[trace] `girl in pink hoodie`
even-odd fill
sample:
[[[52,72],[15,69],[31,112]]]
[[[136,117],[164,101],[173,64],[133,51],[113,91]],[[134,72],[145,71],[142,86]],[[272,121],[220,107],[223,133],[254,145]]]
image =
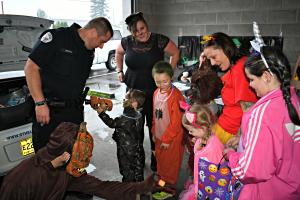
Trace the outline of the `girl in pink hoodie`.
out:
[[[187,186],[188,188],[181,193],[179,199],[182,200],[188,200],[205,199],[209,196],[199,191],[199,184],[205,185],[209,177],[206,177],[200,173],[204,173],[203,169],[201,169],[199,175],[199,160],[202,159],[206,164],[206,161],[217,165],[222,159],[222,155],[224,148],[224,146],[218,138],[212,131],[212,127],[216,122],[216,118],[211,111],[207,105],[202,105],[195,103],[191,106],[181,101],[180,106],[186,111],[182,119],[182,124],[194,138],[195,143],[194,146],[194,178],[193,184]],[[216,196],[215,191],[212,191],[209,197]],[[227,186],[222,188],[223,193],[224,191],[225,193]],[[207,166],[203,168],[208,168],[208,164]]]
[[[273,47],[263,46],[260,50],[261,53],[252,54],[248,59],[245,65],[245,72],[250,82],[250,86],[255,90],[257,96],[262,97],[243,115],[242,122],[242,134],[239,145],[240,149],[236,152],[230,148],[225,148],[224,153],[226,153],[229,160],[229,165],[234,176],[240,179],[244,185],[238,200],[300,200],[300,143],[299,98],[296,94],[294,88],[290,86],[291,78],[291,70],[289,62],[283,53],[279,50]],[[266,62],[261,59],[263,54]]]

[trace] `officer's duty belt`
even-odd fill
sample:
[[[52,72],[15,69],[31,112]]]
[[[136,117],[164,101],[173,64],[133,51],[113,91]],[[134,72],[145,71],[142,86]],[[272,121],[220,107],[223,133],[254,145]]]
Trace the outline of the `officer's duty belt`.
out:
[[[64,100],[50,99],[46,98],[47,100],[47,102],[48,106],[56,108],[77,108],[82,106],[84,102],[82,99],[76,99]]]

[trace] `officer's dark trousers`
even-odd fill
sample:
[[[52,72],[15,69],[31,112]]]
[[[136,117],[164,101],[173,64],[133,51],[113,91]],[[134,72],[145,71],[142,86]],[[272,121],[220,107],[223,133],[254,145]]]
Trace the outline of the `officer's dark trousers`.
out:
[[[145,101],[143,105],[142,116],[143,114],[143,117],[144,121],[146,117],[146,125],[148,126],[149,132],[149,136],[151,148],[152,151],[156,150],[155,149],[155,145],[152,139],[152,135],[151,130],[152,126],[153,110],[153,93],[149,93],[151,92],[147,93],[146,92],[146,97]],[[143,142],[144,138],[144,129],[142,129],[141,136],[141,142]]]
[[[35,152],[36,152],[41,148],[45,146],[49,140],[51,134],[58,125],[62,122],[72,122],[76,124],[79,124],[84,120],[83,115],[83,106],[79,106],[81,107],[71,108],[60,108],[50,107],[50,120],[49,124],[41,124],[36,122],[36,118],[34,115],[34,118],[32,128],[33,144]]]
[[[154,91],[148,92],[146,92],[146,98],[144,103],[142,113],[144,121],[146,117],[146,124],[148,128],[149,132],[149,137],[151,148],[151,162],[150,167],[152,171],[156,171],[156,159],[153,153],[155,150],[155,144],[153,140],[152,139],[152,135],[151,131],[152,127],[153,109],[153,95]],[[140,135],[141,135],[141,143],[143,143],[144,139],[144,128],[143,128]]]

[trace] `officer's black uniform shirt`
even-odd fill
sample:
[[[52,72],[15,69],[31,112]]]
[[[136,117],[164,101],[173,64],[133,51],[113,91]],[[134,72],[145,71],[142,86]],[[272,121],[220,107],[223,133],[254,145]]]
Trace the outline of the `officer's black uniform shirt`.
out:
[[[42,88],[45,98],[56,98],[62,100],[78,99],[81,95],[90,72],[94,55],[94,50],[88,50],[84,45],[84,41],[79,37],[78,29],[82,27],[74,23],[71,27],[48,30],[41,34],[39,41],[35,45],[29,57],[32,60],[40,67],[40,71],[42,82]]]

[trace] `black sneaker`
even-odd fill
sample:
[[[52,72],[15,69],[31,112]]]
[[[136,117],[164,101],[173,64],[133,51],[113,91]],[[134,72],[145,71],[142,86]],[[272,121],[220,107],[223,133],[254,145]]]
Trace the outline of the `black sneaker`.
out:
[[[140,194],[140,200],[150,200],[152,195],[151,193],[147,194]]]
[[[156,172],[157,170],[157,164],[156,159],[153,153],[151,153],[151,162],[150,167],[153,172]]]

